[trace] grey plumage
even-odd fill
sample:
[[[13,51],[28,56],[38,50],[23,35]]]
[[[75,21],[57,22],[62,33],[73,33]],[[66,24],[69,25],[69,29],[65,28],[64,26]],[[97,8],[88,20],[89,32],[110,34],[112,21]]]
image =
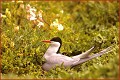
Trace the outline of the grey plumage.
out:
[[[71,57],[66,56],[59,53],[57,53],[59,49],[59,48],[61,45],[59,42],[55,41],[50,41],[50,45],[46,52],[45,53],[43,57],[44,57],[46,61],[43,65],[42,68],[47,71],[56,67],[56,66],[60,66],[61,64],[65,67],[72,67],[80,64],[92,59],[102,55],[111,50],[111,47],[109,47],[105,49],[98,53],[94,54],[90,56],[89,54],[96,48],[94,47],[90,48],[90,49],[83,53],[75,56]]]

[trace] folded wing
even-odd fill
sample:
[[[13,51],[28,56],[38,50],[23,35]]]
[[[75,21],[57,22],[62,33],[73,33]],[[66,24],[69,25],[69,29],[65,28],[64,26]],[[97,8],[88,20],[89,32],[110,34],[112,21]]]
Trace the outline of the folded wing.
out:
[[[112,49],[111,50],[112,46],[109,47],[103,50],[98,53],[92,55],[86,58],[81,59],[77,62],[75,64],[74,62],[72,66],[76,66],[77,65],[85,62],[92,59],[100,56],[111,51]]]

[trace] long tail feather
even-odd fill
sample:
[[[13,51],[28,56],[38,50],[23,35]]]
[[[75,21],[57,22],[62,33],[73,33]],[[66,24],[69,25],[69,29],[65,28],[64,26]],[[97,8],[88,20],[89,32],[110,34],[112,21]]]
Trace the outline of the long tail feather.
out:
[[[109,47],[103,50],[98,53],[94,54],[93,55],[86,58],[81,59],[77,62],[72,65],[74,66],[80,64],[92,59],[100,56],[111,51],[112,49],[111,50],[112,46]]]
[[[72,57],[74,59],[79,59],[88,57],[91,52],[95,49],[95,46],[94,46],[88,50],[87,51],[83,53]]]
[[[84,58],[88,57],[91,52],[95,49],[95,46],[92,47],[92,48],[85,52],[81,54],[80,54],[79,58]]]

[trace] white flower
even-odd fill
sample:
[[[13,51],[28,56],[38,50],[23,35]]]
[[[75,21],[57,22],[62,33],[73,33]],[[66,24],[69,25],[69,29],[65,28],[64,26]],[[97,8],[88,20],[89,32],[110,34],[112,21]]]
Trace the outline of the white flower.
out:
[[[53,21],[53,23],[49,26],[57,27],[59,25],[58,20],[59,19],[55,19],[55,21]]]
[[[32,11],[30,11],[30,20],[36,20],[37,18],[36,19],[36,14]]]
[[[37,12],[39,13],[37,14],[38,18],[39,21],[44,22],[44,21],[42,17],[42,12],[44,11],[41,10]]]
[[[34,8],[30,8],[30,11],[34,12],[38,11]]]
[[[36,17],[36,14],[34,12],[30,11],[30,15],[34,17]]]
[[[62,10],[59,12],[63,14],[65,12]]]
[[[33,6],[33,8],[28,4],[26,7],[27,12],[31,12],[30,13],[32,12],[35,13],[37,11]]]
[[[65,28],[61,25],[63,24],[59,24],[58,26],[58,30],[63,30]]]
[[[39,13],[38,16],[39,17],[41,18],[42,17],[42,13]]]
[[[31,16],[30,18],[30,22],[31,20],[35,20],[38,19],[33,16]]]
[[[27,14],[27,19],[31,21],[32,20],[36,20],[37,19],[35,14]]]
[[[40,28],[40,27],[44,26],[44,23],[43,22],[39,22],[37,26]]]
[[[58,26],[58,23],[54,22],[50,25],[56,27]]]
[[[29,14],[27,16],[27,20],[28,18],[31,22],[31,20],[36,20],[37,18],[36,17],[36,13],[35,15],[36,10],[37,9],[33,8],[28,4],[26,7],[26,9]]]
[[[41,10],[38,11],[38,16],[41,17],[42,17],[42,15],[43,11]]]
[[[62,26],[63,25],[59,23],[57,18],[50,26],[55,27],[57,27],[58,30],[63,30],[65,28]]]
[[[57,20],[56,18],[54,22],[58,23],[58,18]]]

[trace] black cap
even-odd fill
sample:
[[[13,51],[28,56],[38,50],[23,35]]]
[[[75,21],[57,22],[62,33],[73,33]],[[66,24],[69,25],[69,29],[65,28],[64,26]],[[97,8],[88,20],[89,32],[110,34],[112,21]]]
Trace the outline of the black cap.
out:
[[[58,43],[62,44],[62,40],[58,37],[55,37],[50,40],[51,41],[60,42]]]

